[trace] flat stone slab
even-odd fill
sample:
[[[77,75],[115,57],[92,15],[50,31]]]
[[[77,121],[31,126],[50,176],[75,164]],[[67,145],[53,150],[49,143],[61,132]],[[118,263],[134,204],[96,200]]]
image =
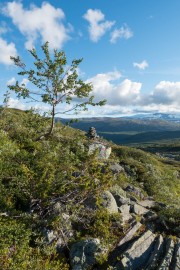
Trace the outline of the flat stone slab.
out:
[[[177,242],[174,249],[174,252],[172,261],[171,270],[179,270],[180,268],[180,240],[178,240],[178,244]]]
[[[125,237],[121,239],[117,246],[120,246],[129,241],[133,238],[135,234],[142,225],[140,222],[138,222],[127,232]]]
[[[169,270],[169,267],[172,259],[174,248],[174,242],[173,240],[169,238],[170,239],[167,239],[166,247],[166,251],[164,257],[161,262],[158,268],[156,269],[161,270]]]
[[[149,229],[148,231],[144,233],[141,237],[132,244],[131,247],[124,252],[123,256],[121,261],[116,264],[118,270],[123,269],[131,270],[140,269],[144,269],[141,267],[145,264],[151,253],[153,248],[152,248],[155,237],[155,236]]]
[[[161,235],[159,235],[156,240],[156,241],[153,252],[152,253],[144,269],[149,270],[153,270],[157,268],[157,264],[162,255],[164,245],[162,244],[164,243],[163,238]]]

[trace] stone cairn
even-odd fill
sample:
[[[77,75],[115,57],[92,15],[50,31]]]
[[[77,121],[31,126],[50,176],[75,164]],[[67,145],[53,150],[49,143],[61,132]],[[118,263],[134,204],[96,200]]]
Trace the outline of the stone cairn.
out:
[[[99,138],[99,136],[98,136],[95,128],[94,127],[90,127],[88,132],[87,133],[87,137],[92,140],[100,139]]]

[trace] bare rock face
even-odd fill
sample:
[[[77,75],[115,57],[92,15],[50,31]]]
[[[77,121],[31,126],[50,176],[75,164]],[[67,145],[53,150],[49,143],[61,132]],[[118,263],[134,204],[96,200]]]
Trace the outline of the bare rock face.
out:
[[[122,260],[115,265],[115,266],[117,270],[124,269],[130,270],[131,269],[135,270],[136,269],[143,269],[143,265],[145,264],[151,253],[153,249],[153,244],[155,237],[155,235],[149,230],[146,232],[136,241],[122,254]]]
[[[132,239],[136,233],[140,228],[142,225],[140,222],[138,222],[135,224],[134,225],[126,234],[125,237],[122,238],[118,244],[118,246],[120,246],[124,244]]]
[[[171,261],[172,259],[173,254],[174,250],[174,244],[173,240],[169,238],[170,239],[167,239],[166,245],[165,249],[166,247],[166,251],[164,256],[158,268],[156,269],[161,270],[169,270]]]
[[[96,257],[101,254],[106,250],[102,248],[100,244],[100,240],[96,238],[92,239],[88,239],[80,241],[72,245],[71,249],[70,250],[70,258],[72,270],[81,270],[92,269],[93,266],[96,262]]]
[[[176,243],[174,251],[172,260],[171,265],[171,269],[174,270],[179,270],[180,268],[180,240],[179,238],[177,243]]]
[[[164,246],[164,243],[163,238],[160,234],[156,239],[156,241],[153,252],[152,251],[151,255],[148,260],[145,268],[147,270],[152,270],[157,268],[157,263],[160,259],[162,255]]]

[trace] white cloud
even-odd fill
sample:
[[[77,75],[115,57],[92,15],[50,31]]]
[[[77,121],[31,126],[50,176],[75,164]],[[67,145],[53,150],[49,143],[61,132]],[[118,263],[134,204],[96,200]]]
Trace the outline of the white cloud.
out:
[[[97,42],[107,31],[111,29],[111,28],[115,23],[115,21],[105,21],[105,15],[99,10],[95,9],[95,10],[90,9],[84,14],[83,18],[87,20],[89,22],[89,26],[88,31],[89,29],[90,38],[93,42]]]
[[[26,108],[25,104],[23,103],[18,99],[17,99],[10,97],[8,101],[8,107],[13,108],[20,109],[21,110],[25,110]]]
[[[10,60],[10,56],[15,56],[17,55],[17,51],[14,43],[12,42],[9,43],[4,39],[0,37],[0,63],[7,65],[12,65],[13,63],[11,59]]]
[[[133,35],[133,33],[131,29],[125,24],[120,28],[118,30],[117,28],[112,32],[111,33],[111,37],[110,42],[112,43],[116,43],[118,39],[128,39],[132,37]]]
[[[4,14],[5,14],[11,18],[13,22],[18,28],[21,33],[26,37],[26,41],[25,46],[27,49],[31,49],[38,38],[41,38],[42,43],[49,41],[50,48],[61,48],[65,42],[69,39],[68,31],[69,33],[69,26],[66,28],[62,22],[65,17],[64,13],[61,8],[57,8],[57,9],[47,2],[43,2],[40,8],[32,4],[28,10],[24,8],[21,2],[12,1],[14,2],[8,2],[3,10]]]
[[[110,72],[102,74],[98,74],[94,77],[89,79],[88,82],[91,82],[93,85],[93,94],[95,95],[96,99],[96,100],[107,99],[107,103],[110,105],[120,105],[124,106],[132,104],[134,104],[138,101],[142,84],[138,82],[132,82],[131,80],[127,79],[126,79],[119,83],[113,83],[116,81],[121,78],[121,73],[117,71],[113,71],[115,72]]]
[[[173,104],[180,107],[180,82],[162,81],[156,85],[156,86],[154,91],[150,94],[150,98],[151,102],[157,104],[161,104],[168,105]]]
[[[30,81],[26,78],[23,78],[20,84],[22,86],[26,87],[29,82]]]
[[[145,70],[149,65],[147,61],[145,60],[144,60],[140,63],[135,62],[134,61],[133,66],[139,68],[141,70]]]
[[[16,81],[15,77],[13,77],[9,80],[8,80],[6,85],[12,85],[16,83]]]

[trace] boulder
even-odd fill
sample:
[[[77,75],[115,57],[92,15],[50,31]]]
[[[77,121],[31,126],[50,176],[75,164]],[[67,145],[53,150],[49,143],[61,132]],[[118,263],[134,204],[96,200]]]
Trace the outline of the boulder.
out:
[[[115,265],[116,268],[114,269],[120,270],[125,269],[130,270],[140,269],[144,269],[143,267],[150,255],[153,249],[153,247],[155,236],[149,229],[147,232],[146,232],[128,248],[122,255],[122,260]]]
[[[107,209],[107,210],[110,214],[117,213],[118,213],[118,207],[115,199],[112,194],[108,191],[106,191],[101,195],[102,201],[102,206]]]
[[[100,142],[94,142],[90,144],[89,147],[89,152],[87,153],[92,154],[97,150],[98,151],[97,158],[99,159],[103,159],[107,160],[109,157],[111,153],[111,147],[109,147],[106,145]]]
[[[126,204],[123,205],[119,207],[119,211],[121,212],[121,215],[123,223],[131,219],[132,219],[132,217],[129,212],[130,212],[130,206]]]
[[[146,214],[149,210],[144,207],[139,205],[135,203],[132,207],[132,212],[136,214],[137,215],[142,215]]]
[[[123,171],[124,171],[124,168],[120,165],[117,163],[113,163],[115,164],[111,164],[110,167],[111,170],[113,174],[118,174]]]
[[[78,242],[73,244],[70,250],[70,261],[72,269],[73,270],[81,270],[92,269],[93,265],[95,265],[96,261],[96,257],[101,254],[105,251],[100,245],[100,240],[96,238],[94,239],[90,239],[82,240]]]

